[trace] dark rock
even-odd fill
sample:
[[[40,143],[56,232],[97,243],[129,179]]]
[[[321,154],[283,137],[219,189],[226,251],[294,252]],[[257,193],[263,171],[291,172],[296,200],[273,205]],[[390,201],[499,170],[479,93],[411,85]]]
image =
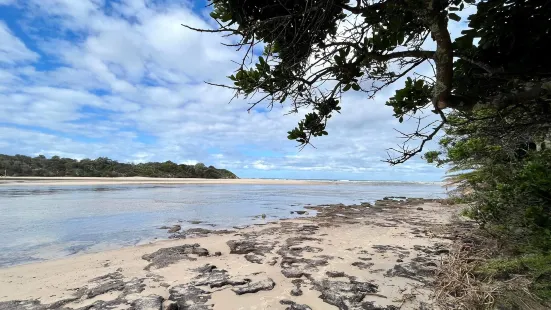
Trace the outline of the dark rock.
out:
[[[119,279],[111,279],[104,282],[93,288],[87,290],[86,294],[85,294],[88,299],[92,298],[96,296],[104,294],[111,291],[121,291],[125,288],[125,284],[123,280]]]
[[[301,286],[303,282],[303,280],[299,279],[295,279],[291,281],[295,286],[295,288],[291,290],[290,294],[293,296],[301,296],[303,293],[301,289]]]
[[[304,293],[303,292],[300,288],[295,288],[297,287],[293,288],[290,292],[291,295],[294,296],[300,296]]]
[[[179,225],[175,225],[171,227],[168,231],[168,233],[175,233],[181,230],[181,226]]]
[[[285,268],[281,270],[281,271],[284,276],[288,278],[300,278],[304,276],[309,276],[310,274],[305,272],[305,271],[297,269],[298,268]]]
[[[38,300],[18,300],[14,301],[10,301],[0,302],[0,310],[45,310],[46,306],[42,305]]]
[[[222,253],[220,251],[216,251],[214,254],[214,256],[222,256]]]
[[[402,259],[398,259],[395,261],[399,262],[403,262],[403,260]]]
[[[399,310],[400,308],[396,306],[390,305],[385,307],[377,306],[373,302],[369,301],[371,302],[366,302],[362,303],[361,308],[361,309],[370,310]]]
[[[391,277],[402,277],[411,279],[423,283],[427,283],[427,278],[434,276],[435,269],[424,268],[417,264],[413,262],[407,266],[399,265],[395,265],[393,269],[388,269],[384,276]]]
[[[314,288],[322,293],[321,294],[320,298],[325,302],[334,306],[340,309],[358,309],[361,302],[368,293],[372,294],[377,292],[378,286],[374,284],[366,282],[360,282],[352,281],[348,282],[342,281],[332,281],[325,279],[320,282],[314,282]]]
[[[297,214],[302,215],[307,214],[307,211],[299,210],[300,211],[295,211]]]
[[[417,210],[425,210],[421,207],[417,207]]]
[[[327,271],[326,274],[327,276],[332,278],[343,277],[347,277],[347,276],[344,272],[336,271]]]
[[[154,253],[142,255],[142,259],[146,260],[151,263],[145,267],[144,270],[150,270],[151,267],[159,268],[163,268],[169,265],[177,262],[181,260],[196,260],[196,258],[191,257],[188,255],[192,254],[200,256],[208,256],[209,253],[207,249],[201,248],[199,244],[193,244],[191,245],[187,244],[185,245],[160,249]]]
[[[169,300],[176,302],[169,305],[168,308],[170,310],[181,310],[185,309],[194,310],[208,310],[212,308],[206,303],[211,299],[210,293],[203,290],[195,286],[187,284],[183,284],[172,287],[169,291]]]
[[[133,278],[133,279],[128,282],[125,283],[122,295],[124,296],[132,294],[136,294],[140,293],[144,291],[146,285],[143,283],[144,279]],[[154,280],[155,281],[156,277]]]
[[[356,262],[355,262],[350,265],[357,267],[362,270],[367,269],[373,266],[375,264],[373,263]]]
[[[149,295],[136,300],[132,302],[132,310],[162,310],[162,304],[164,299],[160,296],[156,295]]]
[[[250,280],[245,278],[230,277],[226,270],[218,270],[216,269],[209,272],[204,273],[196,278],[195,283],[198,286],[208,286],[211,288],[217,288],[229,285],[233,286],[246,284],[250,282]]]
[[[188,222],[194,225],[200,224],[204,222],[203,221],[193,220],[192,220]]]
[[[260,291],[264,291],[271,290],[275,287],[275,282],[270,278],[264,280],[253,282],[248,283],[246,287],[240,287],[232,289],[237,295],[241,295],[249,293],[255,293]]]
[[[358,257],[359,260],[367,261],[371,261],[372,259],[373,258],[367,257],[368,258],[364,257]]]
[[[217,268],[215,265],[207,264],[205,265],[197,268],[193,271],[196,271],[200,273],[209,273],[213,271],[213,270]]]
[[[313,310],[308,305],[300,304],[298,304],[290,300],[282,300],[281,299],[280,304],[290,306],[286,308],[284,309],[286,310]]]
[[[250,254],[246,254],[245,257],[246,260],[253,263],[262,264],[265,256],[253,253],[248,253]]]
[[[254,240],[231,240],[226,243],[230,249],[230,254],[247,254],[251,253],[262,254],[270,252],[273,248],[273,246],[266,245],[261,243],[258,243]]]

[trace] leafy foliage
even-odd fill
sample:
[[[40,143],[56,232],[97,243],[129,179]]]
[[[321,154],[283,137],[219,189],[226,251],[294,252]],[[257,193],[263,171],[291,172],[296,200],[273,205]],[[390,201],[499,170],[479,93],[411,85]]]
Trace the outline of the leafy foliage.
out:
[[[526,1],[522,0],[438,0],[434,1],[416,0],[359,0],[353,5],[343,0],[261,0],[255,1],[233,0],[209,0],[215,9],[211,16],[218,21],[220,28],[208,32],[222,32],[238,36],[239,41],[231,46],[247,49],[246,56],[230,79],[237,94],[251,99],[252,107],[264,101],[269,105],[291,103],[293,112],[298,112],[303,106],[315,111],[307,114],[298,126],[289,132],[288,138],[297,141],[302,146],[309,144],[312,138],[327,135],[327,123],[333,113],[339,112],[342,93],[350,91],[364,92],[367,98],[373,98],[377,92],[392,84],[405,80],[405,85],[386,103],[394,109],[394,115],[401,123],[406,119],[422,119],[421,113],[429,109],[440,117],[440,124],[421,125],[414,133],[404,133],[404,139],[408,144],[420,139],[418,146],[411,148],[405,145],[397,149],[398,155],[387,160],[392,164],[402,163],[421,152],[427,141],[431,140],[447,121],[445,108],[470,113],[476,109],[495,108],[499,110],[542,101],[551,91],[549,76],[550,58],[546,56],[550,29],[551,9],[547,0]],[[450,36],[448,25],[461,20],[460,14],[474,4],[477,10],[467,18],[469,27],[453,42]],[[423,63],[430,63],[435,70],[432,76],[416,74],[414,70]],[[253,66],[247,66],[247,57],[256,57],[255,47],[263,43],[264,51]],[[435,41],[435,50],[423,50],[429,40]]]
[[[88,159],[77,160],[68,158],[61,158],[58,156],[54,156],[49,159],[42,155],[33,158],[28,156],[20,155],[11,156],[0,154],[0,175],[6,172],[8,176],[34,176],[57,177],[69,176],[78,177],[130,177],[134,176],[153,177],[176,178],[201,178],[224,179],[233,179],[238,178],[233,173],[225,169],[217,169],[212,166],[207,167],[201,163],[194,165],[177,164],[170,161],[162,163],[157,162],[136,164],[120,163],[105,157],[101,157],[94,160]]]

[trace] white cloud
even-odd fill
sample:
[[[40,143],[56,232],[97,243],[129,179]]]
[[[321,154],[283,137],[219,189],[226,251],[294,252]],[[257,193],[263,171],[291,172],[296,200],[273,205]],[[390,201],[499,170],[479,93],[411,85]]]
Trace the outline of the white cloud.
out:
[[[282,171],[292,176],[303,178],[347,174],[347,178],[371,179],[382,173],[396,180],[413,173],[425,174],[427,178],[437,179],[441,173],[416,159],[406,166],[392,168],[380,161],[386,157],[385,149],[399,142],[392,128],[398,125],[385,101],[395,89],[389,89],[373,100],[366,100],[360,93],[344,95],[342,114],[335,116],[328,125],[329,136],[314,140],[316,149],[308,147],[299,152],[295,142],[286,140],[287,132],[295,126],[301,115],[285,115],[289,108],[276,106],[269,114],[258,110],[247,113],[247,102],[239,98],[228,104],[233,94],[229,90],[206,85],[203,81],[229,82],[225,78],[236,66],[231,60],[240,60],[240,53],[221,45],[226,39],[216,34],[196,33],[179,25],[183,23],[198,27],[209,27],[209,23],[190,10],[189,3],[167,1],[170,10],[139,0],[128,0],[115,3],[111,14],[104,13],[101,0],[56,0],[48,1],[30,0],[25,7],[27,19],[38,19],[48,23],[48,31],[42,34],[30,24],[23,29],[38,44],[42,57],[28,48],[0,21],[0,38],[6,37],[12,47],[6,53],[0,45],[0,61],[6,56],[11,66],[0,69],[0,123],[7,125],[0,129],[1,152],[29,154],[69,154],[77,158],[106,156],[128,162],[167,161],[189,164],[200,162],[247,173],[256,177],[271,177]],[[55,66],[39,69],[32,66],[46,56]],[[412,124],[402,124],[406,130]]]
[[[39,57],[39,55],[32,51],[28,49],[24,43],[12,33],[8,27],[4,22],[0,20],[0,63],[3,63],[11,65],[21,62],[36,61]]]

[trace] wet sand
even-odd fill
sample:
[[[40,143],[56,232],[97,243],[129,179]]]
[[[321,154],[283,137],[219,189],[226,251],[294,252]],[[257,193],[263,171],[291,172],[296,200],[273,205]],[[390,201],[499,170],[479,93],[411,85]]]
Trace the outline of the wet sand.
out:
[[[442,233],[442,226],[448,225],[457,208],[442,205],[438,200],[411,200],[404,201],[379,201],[374,205],[365,204],[352,206],[336,205],[309,208],[318,212],[315,217],[281,221],[253,227],[220,232],[197,229],[174,233],[172,239],[135,247],[78,256],[53,261],[0,269],[0,309],[251,309],[439,309],[432,304],[430,283],[441,256],[446,254],[449,241]]]
[[[302,185],[331,184],[337,181],[320,181],[298,180],[261,179],[211,179],[189,178],[159,178],[137,177],[120,177],[116,178],[102,177],[0,177],[0,186],[27,185],[108,185],[124,185],[161,184],[256,184],[263,185]]]

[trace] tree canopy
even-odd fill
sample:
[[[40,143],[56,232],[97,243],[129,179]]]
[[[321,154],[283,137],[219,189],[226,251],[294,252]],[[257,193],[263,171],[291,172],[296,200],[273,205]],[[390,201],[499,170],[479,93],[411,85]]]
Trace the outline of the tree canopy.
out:
[[[104,157],[100,157],[96,159],[86,159],[78,160],[54,156],[48,159],[43,155],[32,157],[21,155],[16,155],[12,156],[0,154],[0,175],[3,177],[5,172],[7,176],[33,176],[56,177],[72,176],[73,177],[131,177],[135,176],[150,177],[177,178],[201,178],[224,179],[234,179],[238,177],[231,172],[225,169],[218,169],[212,166],[207,167],[202,163],[191,165],[179,164],[169,161],[160,163],[156,162],[134,164],[126,163],[120,163],[114,160]]]
[[[529,125],[534,128],[541,122],[548,122],[551,85],[550,78],[551,58],[547,56],[546,44],[550,36],[551,20],[551,6],[548,0],[363,0],[349,2],[345,0],[319,0],[311,1],[289,0],[210,0],[213,10],[211,14],[220,27],[214,30],[195,30],[226,33],[239,39],[230,46],[245,50],[247,54],[230,77],[234,85],[224,85],[252,100],[251,105],[290,102],[292,112],[306,106],[312,109],[297,126],[289,132],[289,138],[303,145],[309,144],[312,137],[327,135],[326,126],[332,115],[340,110],[341,96],[346,91],[362,91],[368,99],[387,86],[405,79],[405,85],[386,103],[394,108],[394,116],[401,121],[413,118],[419,120],[419,112],[429,110],[439,116],[439,121],[418,127],[415,132],[403,133],[406,143],[397,149],[398,153],[388,159],[391,164],[403,163],[423,150],[426,142],[434,138],[447,122],[448,111],[458,111],[468,117],[476,110],[486,108],[493,109],[493,118],[517,109],[531,110],[536,119]],[[467,15],[468,27],[453,41],[450,35],[450,24],[461,21],[461,15]],[[433,75],[413,74],[424,63],[432,65]],[[255,50],[264,47],[261,55]],[[258,56],[258,61],[247,61]]]

